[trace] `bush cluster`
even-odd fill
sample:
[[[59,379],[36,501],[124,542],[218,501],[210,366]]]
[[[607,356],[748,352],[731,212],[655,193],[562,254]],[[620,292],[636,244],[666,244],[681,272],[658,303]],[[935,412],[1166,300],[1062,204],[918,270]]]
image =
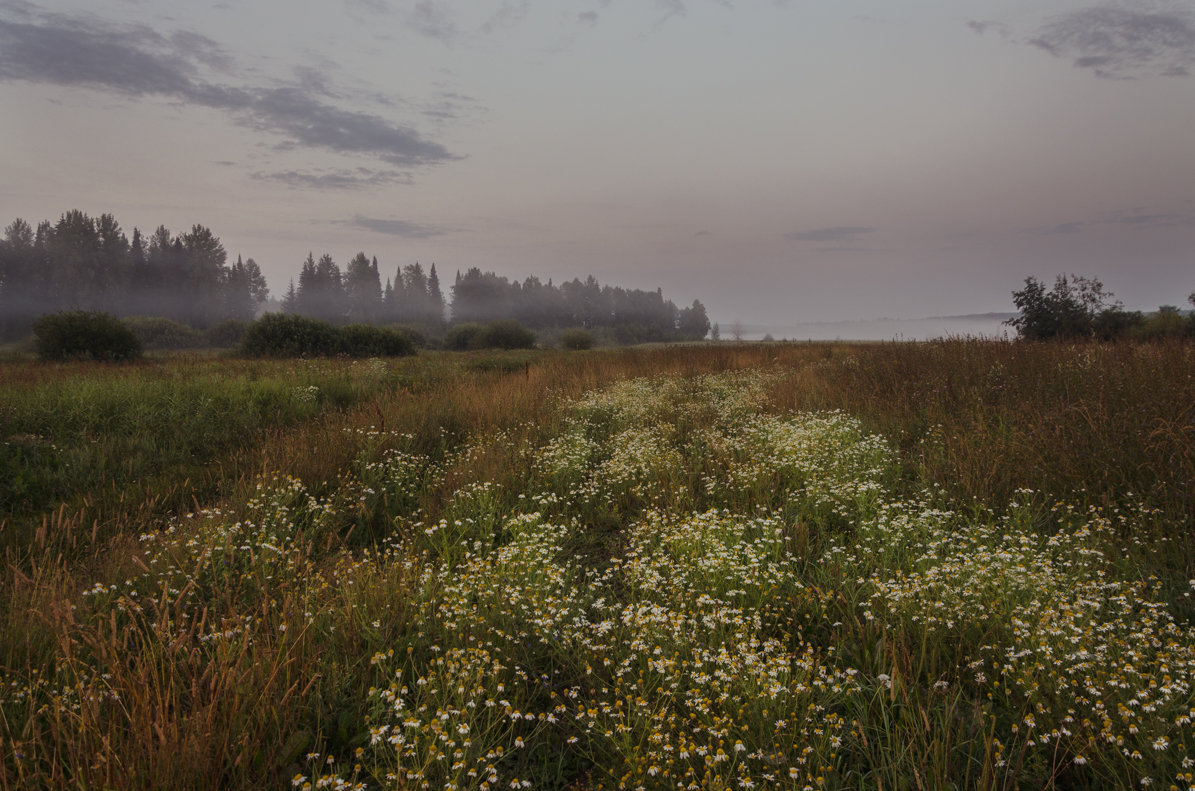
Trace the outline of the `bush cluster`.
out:
[[[123,323],[132,330],[146,350],[171,350],[205,348],[232,348],[238,346],[251,322],[229,318],[204,330],[160,316],[132,316],[121,319]]]
[[[404,335],[392,329],[359,324],[337,327],[327,322],[291,314],[268,314],[249,325],[240,343],[241,354],[254,357],[297,357],[345,355],[351,357],[402,356],[414,354],[414,344]]]
[[[204,333],[194,327],[159,316],[134,316],[123,318],[123,322],[138,338],[144,349],[156,350],[163,349],[185,349],[202,347],[206,345]]]
[[[233,348],[239,345],[252,322],[240,319],[227,319],[212,326],[204,331],[206,345],[221,348]]]
[[[36,351],[39,359],[50,361],[78,359],[113,361],[127,361],[139,358],[142,352],[142,345],[136,334],[118,319],[108,313],[74,310],[43,315],[35,321],[33,327],[36,338]]]
[[[1178,307],[1171,305],[1160,306],[1157,312],[1148,315],[1139,311],[1127,311],[1119,300],[1115,300],[1098,279],[1059,275],[1051,290],[1034,277],[1026,278],[1024,289],[1012,292],[1018,315],[1005,323],[1017,329],[1019,337],[1026,340],[1073,340],[1086,338],[1107,341],[1127,339],[1153,341],[1186,336],[1195,337],[1195,313],[1184,316]],[[1195,293],[1188,298],[1195,306]]]
[[[592,348],[594,344],[594,339],[592,334],[587,330],[580,328],[573,328],[565,331],[561,336],[561,344],[564,348],[574,350],[587,350]]]
[[[468,322],[457,324],[450,328],[444,339],[445,348],[461,351],[484,349],[520,349],[533,348],[535,344],[535,334],[514,319],[500,319],[484,325]]]

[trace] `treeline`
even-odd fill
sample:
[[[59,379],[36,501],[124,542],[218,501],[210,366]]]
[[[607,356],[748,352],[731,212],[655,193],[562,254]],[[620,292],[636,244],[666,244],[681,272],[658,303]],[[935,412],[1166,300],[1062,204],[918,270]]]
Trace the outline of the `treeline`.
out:
[[[1051,289],[1033,277],[1026,278],[1024,288],[1011,293],[1019,314],[1007,322],[1023,340],[1156,340],[1186,336],[1195,338],[1195,314],[1184,315],[1177,306],[1163,305],[1154,313],[1125,310],[1123,304],[1096,279],[1073,275],[1059,275]],[[1195,292],[1188,299],[1195,306]]]
[[[434,329],[445,322],[445,301],[434,263],[426,273],[419,262],[398,268],[393,279],[387,278],[383,288],[377,259],[362,252],[349,261],[343,272],[328,253],[323,255],[317,261],[311,253],[301,266],[297,286],[292,280],[282,304],[284,312],[315,318],[334,323],[411,324]]]
[[[631,290],[602,285],[593,277],[571,280],[558,286],[531,276],[520,282],[474,267],[461,274],[458,270],[451,291],[451,318],[453,324],[484,324],[499,320],[513,320],[531,329],[576,327],[609,330],[619,343],[703,338],[711,327],[704,306],[698,301],[681,310],[660,291]],[[297,285],[292,281],[283,303],[284,311],[334,322],[404,323],[433,329],[444,322],[446,306],[435,264],[426,272],[419,263],[403,266],[383,284],[377,260],[359,252],[342,271],[327,253],[317,261],[311,253],[301,267]]]
[[[147,239],[135,227],[130,240],[110,213],[95,218],[73,209],[54,223],[43,221],[35,229],[20,218],[9,224],[0,243],[0,331],[6,338],[25,334],[39,316],[65,310],[99,311],[119,316],[155,316],[204,330],[228,319],[254,319],[270,295],[261,271],[252,258],[229,264],[224,246],[211,230],[198,224],[177,236],[161,225]],[[701,339],[711,328],[704,306],[698,301],[680,309],[659,290],[649,291],[601,285],[593,276],[556,285],[533,276],[519,282],[474,267],[456,275],[447,302],[435,264],[426,270],[418,263],[401,266],[383,280],[377,259],[360,252],[341,269],[330,254],[308,255],[281,302],[282,312],[340,324],[405,325],[432,339],[442,337],[450,320],[455,325],[512,320],[534,330],[585,328],[613,343]]]
[[[19,217],[8,226],[0,243],[0,332],[9,337],[27,332],[38,316],[67,309],[101,311],[119,315],[154,315],[204,329],[226,319],[251,320],[268,297],[268,288],[257,264],[250,258],[229,264],[225,248],[211,230],[198,224],[177,236],[161,225],[146,239],[136,227],[130,240],[111,213],[94,218],[74,209],[62,215],[56,223],[42,221],[35,229]]]
[[[691,306],[679,309],[672,301],[664,298],[661,290],[649,291],[603,286],[591,275],[584,281],[574,279],[557,286],[530,276],[520,283],[473,267],[463,275],[458,274],[453,289],[453,321],[483,323],[502,318],[512,318],[532,328],[577,327],[594,330],[607,329],[622,343],[704,338],[710,328],[706,310],[700,301],[694,300]]]

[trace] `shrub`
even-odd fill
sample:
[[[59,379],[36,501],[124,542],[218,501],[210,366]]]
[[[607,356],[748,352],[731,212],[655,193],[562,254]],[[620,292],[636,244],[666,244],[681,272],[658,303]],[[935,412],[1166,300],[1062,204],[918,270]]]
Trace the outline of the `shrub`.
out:
[[[452,326],[448,331],[444,339],[444,348],[460,351],[484,348],[484,342],[485,327],[476,323],[467,322]]]
[[[365,324],[354,324],[338,328],[326,321],[290,314],[268,314],[249,325],[240,344],[241,353],[248,356],[265,357],[331,356],[342,354],[354,357],[401,356],[413,354],[415,350],[412,342],[403,334],[394,330]]]
[[[518,349],[534,348],[536,335],[517,321],[512,319],[500,319],[489,323],[485,328],[484,337],[484,344],[485,348]]]
[[[240,343],[241,354],[253,357],[277,357],[330,356],[341,352],[342,337],[336,328],[328,322],[297,315],[271,313],[254,322],[249,326]]]
[[[142,352],[142,345],[136,334],[118,319],[107,313],[76,310],[44,315],[34,322],[33,328],[36,338],[36,349],[38,357],[43,360],[87,359],[117,361],[133,360],[139,358]]]
[[[210,327],[204,333],[206,344],[213,347],[230,348],[238,346],[247,332],[251,322],[238,319],[228,319]]]
[[[592,334],[587,330],[579,328],[573,328],[565,331],[561,336],[561,344],[565,349],[582,350],[587,350],[592,348],[594,344],[594,339]]]
[[[438,345],[433,332],[430,336],[426,325],[421,325],[402,323],[385,325],[387,329],[397,332],[406,337],[416,349],[435,349]]]
[[[205,345],[205,339],[201,332],[190,326],[163,317],[153,316],[136,316],[124,318],[122,321],[138,338],[144,349],[174,349],[195,348]]]
[[[339,329],[343,342],[343,351],[350,356],[358,357],[406,356],[415,353],[415,347],[410,339],[396,330],[364,324],[350,324]]]

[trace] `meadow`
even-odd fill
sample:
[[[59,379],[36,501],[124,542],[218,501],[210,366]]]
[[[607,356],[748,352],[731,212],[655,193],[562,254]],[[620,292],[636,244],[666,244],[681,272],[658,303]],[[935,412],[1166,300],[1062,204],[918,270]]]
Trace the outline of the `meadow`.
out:
[[[126,366],[0,361],[0,609],[0,788],[445,788],[472,789],[1195,788],[1195,346],[1188,343],[1076,345],[959,340],[892,344],[717,344],[579,352],[429,353],[398,360],[253,361],[169,356]]]

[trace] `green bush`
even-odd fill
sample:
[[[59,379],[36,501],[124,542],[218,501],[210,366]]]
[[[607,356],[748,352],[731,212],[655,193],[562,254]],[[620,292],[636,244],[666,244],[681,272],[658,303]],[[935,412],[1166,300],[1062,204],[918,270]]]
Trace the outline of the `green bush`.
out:
[[[252,322],[238,319],[229,319],[216,324],[204,331],[205,345],[221,348],[231,348],[239,346]]]
[[[489,323],[485,328],[483,338],[484,348],[517,349],[534,348],[536,335],[517,321],[512,319],[500,319]]]
[[[206,343],[202,332],[192,327],[163,317],[151,316],[124,317],[123,323],[133,331],[145,349],[181,349],[201,347]]]
[[[395,330],[366,324],[350,324],[339,329],[343,342],[343,352],[353,357],[381,357],[404,356],[414,354],[415,350],[413,342],[403,334]]]
[[[580,328],[573,328],[565,331],[561,336],[561,344],[565,349],[580,350],[587,350],[592,348],[594,344],[594,339],[592,334],[587,330]]]
[[[406,336],[395,330],[362,324],[347,325],[339,328],[325,321],[289,314],[268,314],[248,326],[240,343],[241,354],[254,357],[288,357],[348,355],[352,357],[403,356],[415,353],[414,345]]]
[[[448,331],[444,339],[444,348],[460,351],[484,348],[484,342],[485,327],[476,323],[467,322],[452,326]]]
[[[242,354],[253,357],[278,357],[333,356],[342,351],[342,337],[335,327],[327,322],[298,315],[271,313],[252,323],[245,332],[239,347]]]
[[[468,322],[455,325],[450,328],[444,339],[445,348],[461,351],[498,348],[499,349],[525,349],[535,347],[536,335],[517,321],[512,319],[499,319],[484,325]]]
[[[429,334],[427,326],[407,323],[386,324],[387,329],[397,332],[406,337],[416,349],[436,349],[438,345],[436,338]]]
[[[142,346],[136,334],[118,319],[107,313],[76,310],[44,315],[34,322],[37,356],[43,360],[88,359],[114,361],[135,360],[141,356]]]

